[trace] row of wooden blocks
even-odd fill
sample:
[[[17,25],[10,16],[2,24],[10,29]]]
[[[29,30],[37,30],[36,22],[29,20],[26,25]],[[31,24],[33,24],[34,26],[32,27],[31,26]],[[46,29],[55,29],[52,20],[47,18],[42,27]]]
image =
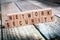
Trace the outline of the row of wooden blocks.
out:
[[[29,11],[19,13],[18,15],[18,13],[14,14],[16,13],[12,14],[7,14],[7,20],[5,20],[5,27],[12,27],[17,26],[21,26],[29,24],[34,24],[46,22],[50,22],[54,21],[54,16],[52,14],[52,9],[50,8],[46,9],[41,9]]]

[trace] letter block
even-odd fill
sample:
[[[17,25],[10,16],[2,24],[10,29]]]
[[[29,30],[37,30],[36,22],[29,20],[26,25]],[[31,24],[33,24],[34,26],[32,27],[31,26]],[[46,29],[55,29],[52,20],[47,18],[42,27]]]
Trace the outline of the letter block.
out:
[[[19,20],[19,25],[22,26],[26,25],[25,20]]]
[[[5,21],[5,28],[9,28],[12,27],[12,21],[7,21],[9,20]]]
[[[55,20],[55,17],[54,16],[50,16],[49,15],[48,20],[47,22],[51,22]]]
[[[35,19],[32,18],[28,19],[28,24],[34,24],[34,20]]]
[[[13,24],[13,28],[15,26],[19,26],[18,21],[19,20],[16,20],[12,22]]]
[[[6,19],[10,20],[13,20],[13,16],[11,15],[7,16],[8,18]]]
[[[33,15],[34,19],[35,17],[39,18],[39,12],[37,11],[33,11]]]
[[[33,18],[33,12],[29,12],[31,13],[27,13],[27,18],[30,18],[28,19]]]
[[[43,24],[43,17],[40,17],[39,19],[41,24],[42,22]]]
[[[24,19],[24,20],[28,18],[28,13],[24,13],[20,14],[20,16],[21,18],[19,19],[23,19]]]
[[[52,10],[44,10],[44,16],[52,16]]]
[[[34,20],[34,24],[40,23],[39,22],[39,21],[37,17],[35,17]]]

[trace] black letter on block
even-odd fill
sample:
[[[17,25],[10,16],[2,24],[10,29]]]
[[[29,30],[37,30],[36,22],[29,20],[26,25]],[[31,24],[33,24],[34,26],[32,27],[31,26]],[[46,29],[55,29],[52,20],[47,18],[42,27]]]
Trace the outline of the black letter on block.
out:
[[[31,17],[30,13],[29,15],[28,13],[28,17]]]
[[[9,19],[12,20],[12,18],[13,17],[9,16]]]

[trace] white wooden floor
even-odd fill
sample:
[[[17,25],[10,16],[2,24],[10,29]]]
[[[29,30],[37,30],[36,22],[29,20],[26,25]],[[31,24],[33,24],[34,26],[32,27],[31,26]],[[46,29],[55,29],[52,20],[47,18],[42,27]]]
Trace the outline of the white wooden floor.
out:
[[[51,22],[53,23],[45,23],[41,24],[43,23],[36,24],[38,29],[42,32],[43,36],[44,34],[46,38],[49,39],[51,38],[49,37],[53,38],[57,36],[60,37],[60,23],[54,22],[56,23]]]
[[[39,39],[44,40],[45,40],[34,27],[33,25],[29,25],[27,26],[17,27],[15,28],[3,29],[3,40],[41,40]]]

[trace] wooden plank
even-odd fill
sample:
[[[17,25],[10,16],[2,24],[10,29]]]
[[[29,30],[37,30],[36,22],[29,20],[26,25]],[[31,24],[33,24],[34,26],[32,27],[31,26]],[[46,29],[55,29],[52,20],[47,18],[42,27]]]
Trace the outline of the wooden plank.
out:
[[[42,23],[36,24],[37,27],[41,32],[47,39],[50,39],[50,37],[53,38],[57,36],[60,36],[59,34],[60,32],[60,27],[59,29],[60,23],[56,22],[49,22],[51,23],[46,23],[40,24]]]
[[[40,36],[39,32],[34,27],[33,25],[27,25],[26,27],[23,27],[24,30],[23,31],[24,31],[25,35],[28,36],[30,40],[31,39],[32,40],[36,38],[33,38],[33,36],[36,37],[37,40],[40,39],[40,37],[42,38],[42,40],[44,40],[44,38],[42,36]],[[36,34],[32,36],[32,34]],[[29,26],[29,27],[28,27]],[[36,35],[36,36],[35,36]],[[38,35],[39,35],[39,36]],[[39,38],[38,38],[39,37]]]
[[[3,29],[3,40],[8,40],[4,37],[6,37],[6,31],[7,30]]]
[[[19,34],[18,30],[16,29],[18,28],[14,28],[15,33],[17,40],[21,40]]]

